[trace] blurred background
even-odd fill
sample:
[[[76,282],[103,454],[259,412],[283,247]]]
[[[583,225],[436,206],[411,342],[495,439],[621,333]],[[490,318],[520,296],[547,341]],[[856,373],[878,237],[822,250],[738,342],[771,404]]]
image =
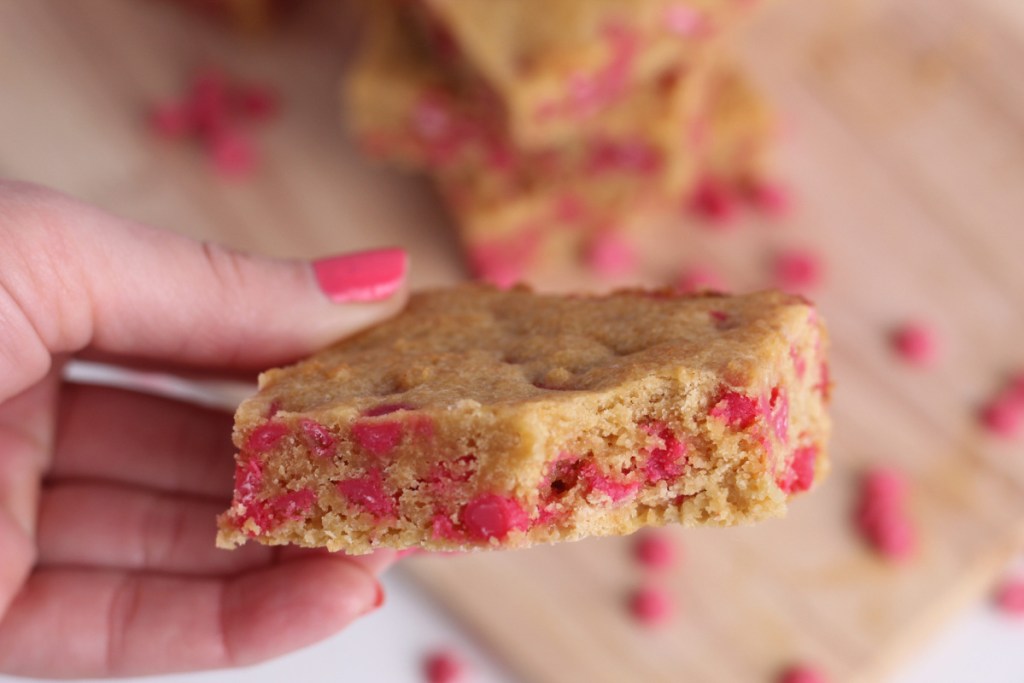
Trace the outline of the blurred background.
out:
[[[674,556],[657,567],[637,556],[636,539],[601,539],[518,552],[406,558],[386,578],[388,605],[325,644],[250,670],[169,678],[208,683],[271,681],[425,682],[424,659],[443,651],[463,661],[467,682],[779,682],[793,666],[823,675],[801,681],[1024,682],[1024,568],[1016,558],[1024,542],[1024,82],[1024,6],[1017,0],[641,0],[447,0],[332,2],[325,0],[0,0],[0,175],[51,185],[114,212],[182,233],[260,252],[299,258],[396,243],[410,248],[415,288],[478,278],[505,285],[522,279],[544,290],[598,290],[633,285],[745,291],[776,285],[814,298],[831,328],[834,430],[831,477],[780,520],[732,530],[668,530],[660,539]],[[865,519],[880,471],[900,490],[881,530]],[[668,616],[639,620],[629,601],[637,589],[654,586],[670,598]]]

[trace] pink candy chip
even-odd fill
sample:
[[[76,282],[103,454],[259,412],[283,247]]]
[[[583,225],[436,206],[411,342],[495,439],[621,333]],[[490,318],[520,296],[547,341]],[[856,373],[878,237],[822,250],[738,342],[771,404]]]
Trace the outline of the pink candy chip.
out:
[[[427,683],[459,683],[465,680],[467,667],[461,657],[451,650],[439,650],[427,655],[423,663],[423,671]]]
[[[613,504],[626,500],[636,494],[640,487],[640,483],[635,481],[623,481],[612,477],[604,472],[592,461],[587,461],[582,464],[579,470],[579,478],[586,483],[588,492],[595,491],[602,493],[609,497]]]
[[[907,322],[893,330],[890,341],[893,349],[898,356],[909,364],[921,367],[927,367],[935,364],[939,356],[938,338],[934,330],[926,324],[921,322]]]
[[[460,522],[467,535],[473,540],[484,541],[494,538],[503,541],[512,530],[526,530],[529,526],[529,518],[518,502],[513,499],[495,494],[485,494],[467,503],[462,509],[460,515]]]
[[[376,456],[385,456],[391,453],[401,442],[404,432],[403,423],[396,420],[359,420],[352,425],[351,432],[353,440],[363,449]]]
[[[256,454],[262,454],[272,449],[276,443],[289,433],[289,427],[283,423],[273,421],[269,421],[254,429],[249,435],[246,440],[246,450]]]
[[[650,584],[637,589],[629,598],[629,609],[634,618],[642,625],[652,627],[663,626],[671,620],[675,612],[674,602],[670,594],[662,588]]]
[[[318,457],[323,458],[331,457],[334,453],[335,445],[335,440],[332,434],[326,427],[311,419],[305,418],[298,421],[307,445],[312,453]]]
[[[644,567],[654,570],[665,570],[673,568],[677,563],[677,547],[670,535],[664,531],[645,531],[637,536],[633,546],[635,559]]]
[[[816,464],[819,452],[819,448],[815,445],[811,445],[795,449],[785,477],[778,483],[784,492],[789,493],[802,492],[810,489],[814,481]]]
[[[585,253],[585,259],[589,268],[597,275],[608,278],[620,276],[635,269],[637,261],[636,254],[631,245],[619,234],[612,231],[605,231],[594,236]]]
[[[756,420],[760,412],[760,408],[757,399],[725,388],[709,412],[710,416],[722,420],[730,427],[737,430],[743,430],[751,426]]]
[[[823,278],[823,265],[820,257],[812,251],[800,249],[788,249],[776,254],[772,265],[774,280],[777,286],[785,291],[800,293],[819,286]]]
[[[806,665],[794,665],[784,670],[778,679],[778,683],[828,683],[828,679],[823,673],[816,669]]]
[[[683,473],[686,463],[687,444],[681,440],[664,423],[655,423],[641,426],[652,438],[653,442],[643,450],[646,460],[642,462],[647,484],[654,484],[660,481],[669,481],[677,478]]]
[[[1005,581],[997,590],[995,594],[994,599],[996,606],[1005,614],[1017,617],[1024,617],[1024,577],[1017,577]]]
[[[256,85],[231,86],[220,69],[207,67],[196,72],[181,103],[166,103],[154,105],[150,113],[150,125],[156,134],[169,139],[180,139],[188,137],[202,144],[215,170],[227,177],[238,177],[249,173],[256,167],[259,156],[255,147],[237,125],[240,120],[265,121],[273,117],[279,107],[275,92],[265,87]]]
[[[1008,381],[998,393],[982,406],[979,416],[982,426],[993,435],[1006,439],[1012,439],[1020,435],[1024,426],[1024,373],[1018,373],[1011,376]]]
[[[736,197],[730,188],[724,183],[712,178],[705,178],[695,189],[689,200],[689,208],[697,216],[704,219],[710,227],[724,228],[731,225],[736,216],[737,208]]]
[[[394,499],[385,491],[382,472],[375,468],[368,471],[363,477],[340,480],[336,485],[339,492],[349,503],[372,515],[375,519],[390,518],[395,516],[396,512]]]
[[[910,558],[916,549],[917,542],[915,529],[910,519],[906,504],[907,486],[903,476],[894,470],[880,468],[868,471],[863,480],[855,520],[862,537],[882,556],[893,561],[904,561]]]

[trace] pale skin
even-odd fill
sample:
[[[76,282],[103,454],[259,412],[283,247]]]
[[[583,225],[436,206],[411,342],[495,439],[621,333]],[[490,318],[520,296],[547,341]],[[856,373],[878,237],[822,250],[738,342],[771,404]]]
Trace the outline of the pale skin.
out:
[[[93,677],[135,675],[245,665],[298,649],[333,634],[382,602],[377,576],[393,559],[391,552],[356,558],[311,551],[272,549],[251,543],[233,553],[214,548],[214,517],[228,505],[232,483],[231,415],[114,389],[61,384],[61,367],[72,356],[202,372],[250,371],[289,361],[396,312],[404,302],[404,289],[380,302],[332,304],[317,287],[308,264],[248,256],[126,221],[37,186],[0,182],[0,672],[39,677]]]

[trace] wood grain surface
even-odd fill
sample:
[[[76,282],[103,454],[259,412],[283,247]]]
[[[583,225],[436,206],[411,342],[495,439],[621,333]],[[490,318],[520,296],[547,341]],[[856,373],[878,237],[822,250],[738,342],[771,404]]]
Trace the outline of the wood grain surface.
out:
[[[815,295],[831,327],[836,388],[832,476],[812,495],[796,502],[789,517],[750,529],[675,531],[686,551],[683,567],[662,580],[679,601],[680,617],[667,629],[646,632],[630,622],[622,602],[641,577],[629,555],[629,539],[606,539],[517,552],[413,559],[409,569],[526,680],[539,682],[765,682],[789,660],[812,660],[843,682],[876,681],[947,616],[983,589],[1024,538],[1024,444],[992,440],[976,427],[975,410],[1011,367],[1024,367],[1024,81],[1024,9],[1018,0],[788,0],[768,9],[741,47],[762,85],[785,113],[780,169],[799,194],[798,210],[781,224],[746,218],[733,231],[714,233],[667,215],[638,239],[651,245],[641,274],[621,283],[663,283],[686,263],[712,263],[737,290],[755,289],[769,282],[767,255],[782,247],[813,248],[827,261],[826,283]],[[368,165],[356,156],[338,124],[336,86],[354,30],[339,4],[313,1],[277,33],[257,40],[225,34],[164,4],[123,0],[0,0],[0,174],[50,184],[120,213],[195,236],[271,253],[299,257],[396,242],[411,248],[416,286],[456,281],[465,276],[446,219],[423,182]],[[147,102],[178,94],[190,68],[205,61],[220,64],[238,76],[279,86],[287,104],[281,120],[253,132],[265,161],[252,178],[221,180],[192,146],[152,139],[141,116]],[[921,552],[909,565],[894,568],[874,558],[849,530],[856,480],[864,466],[891,463],[909,474]],[[896,363],[886,343],[887,329],[910,317],[931,321],[943,336],[943,361],[930,371]],[[551,289],[607,287],[578,273],[543,273],[536,284]]]

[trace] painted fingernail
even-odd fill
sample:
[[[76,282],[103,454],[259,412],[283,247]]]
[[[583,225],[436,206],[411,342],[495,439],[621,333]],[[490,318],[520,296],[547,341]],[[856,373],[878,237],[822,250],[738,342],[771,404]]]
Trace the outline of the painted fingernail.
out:
[[[407,253],[402,248],[387,248],[328,257],[314,262],[312,266],[320,288],[331,301],[339,303],[379,301],[388,298],[398,290],[405,279],[408,263]]]
[[[382,585],[378,582],[376,586],[376,593],[375,600],[373,604],[373,608],[377,609],[384,605],[385,599],[385,594]]]

